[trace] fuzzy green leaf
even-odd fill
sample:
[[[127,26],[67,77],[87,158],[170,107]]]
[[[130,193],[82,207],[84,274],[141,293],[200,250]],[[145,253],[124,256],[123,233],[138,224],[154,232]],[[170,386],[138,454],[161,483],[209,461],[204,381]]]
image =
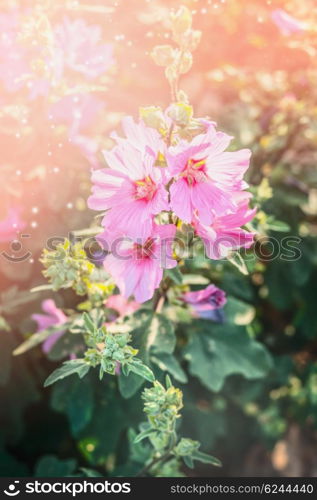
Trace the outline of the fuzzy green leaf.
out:
[[[77,359],[64,362],[62,366],[56,369],[46,380],[43,387],[46,387],[53,384],[57,381],[74,374],[78,374],[79,378],[83,378],[89,371],[90,367],[84,360],[80,359]]]

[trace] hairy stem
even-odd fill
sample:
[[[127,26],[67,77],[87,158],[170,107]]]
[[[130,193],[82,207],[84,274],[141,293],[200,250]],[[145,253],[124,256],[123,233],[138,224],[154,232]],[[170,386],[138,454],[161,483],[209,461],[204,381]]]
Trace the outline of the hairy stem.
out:
[[[159,457],[154,458],[150,463],[142,468],[136,475],[136,477],[141,477],[145,475],[146,473],[150,471],[153,466],[161,462],[163,463],[171,456],[172,448],[168,450],[165,453]]]

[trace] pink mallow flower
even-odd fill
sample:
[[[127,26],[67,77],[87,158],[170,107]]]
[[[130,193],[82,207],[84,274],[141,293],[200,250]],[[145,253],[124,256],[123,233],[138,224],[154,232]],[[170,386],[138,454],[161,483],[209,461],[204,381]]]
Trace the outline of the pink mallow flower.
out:
[[[114,135],[117,145],[110,151],[105,151],[104,156],[110,168],[92,171],[93,193],[88,200],[88,206],[95,210],[108,210],[103,220],[102,225],[111,231],[121,231],[130,238],[147,237],[151,234],[154,216],[165,210],[169,210],[168,195],[165,185],[167,181],[166,176],[166,169],[155,166],[156,159],[164,147],[161,137],[156,130],[145,126],[143,122],[136,123],[129,117],[123,120],[123,128],[126,135],[124,139]]]
[[[49,352],[60,337],[64,335],[66,330],[61,327],[67,322],[67,318],[61,309],[58,308],[55,303],[53,299],[47,299],[42,302],[42,309],[45,314],[34,314],[30,317],[37,323],[39,332],[53,326],[61,326],[60,330],[53,333],[44,341],[42,348],[45,353]]]
[[[104,74],[114,62],[113,55],[113,46],[110,44],[103,43],[101,27],[96,25],[88,25],[84,20],[80,19],[72,20],[65,18],[62,23],[57,25],[54,30],[56,49],[60,51],[60,58],[62,66],[83,74],[87,79],[92,80]]]
[[[16,208],[9,208],[7,215],[4,219],[0,221],[0,242],[10,242],[16,238],[19,232],[25,228],[26,224],[21,220],[20,215],[20,211]]]
[[[175,179],[170,188],[171,202],[171,207],[178,217],[187,223],[191,223],[196,213],[203,224],[211,224],[215,215],[222,215],[235,208],[232,194],[248,187],[243,180],[243,176],[248,167],[251,153],[247,148],[233,152],[225,151],[233,138],[222,132],[216,131],[213,123],[209,122],[206,128],[206,132],[193,138],[191,142],[181,140],[179,144],[170,148],[166,156],[170,173]]]
[[[52,27],[48,44],[41,42],[42,33],[38,30],[36,19],[32,19],[34,26],[27,18],[31,17],[28,11],[11,10],[9,14],[0,14],[0,26],[1,30],[0,45],[0,79],[8,92],[14,92],[24,87],[29,88],[29,96],[31,100],[41,96],[47,96],[52,87],[59,87],[63,82],[63,78],[67,78],[67,88],[78,86],[78,73],[87,80],[91,81],[104,75],[114,63],[112,44],[103,43],[101,26],[87,24],[83,19],[70,20],[66,18],[60,23]],[[24,29],[28,37],[20,37]]]
[[[89,129],[96,119],[97,114],[104,112],[105,104],[102,100],[90,94],[82,94],[78,93],[78,94],[64,96],[53,104],[51,106],[49,110],[49,118],[55,126],[65,122],[69,129],[69,136],[71,137]]]
[[[112,253],[106,256],[103,264],[105,269],[114,279],[122,295],[127,298],[133,295],[138,303],[142,303],[152,298],[155,289],[159,287],[161,281],[163,276],[163,268],[169,269],[177,266],[177,261],[172,258],[172,246],[175,235],[176,229],[175,225],[158,225],[154,224],[151,235],[147,238],[134,240],[120,235],[110,234],[106,232],[98,236],[98,240],[101,245],[106,241],[108,246],[110,243]]]
[[[273,21],[283,35],[288,36],[294,33],[301,32],[307,29],[306,23],[295,18],[282,9],[275,9],[271,15]]]
[[[96,139],[86,134],[91,132],[91,127],[99,116],[104,112],[105,106],[104,102],[92,95],[88,94],[76,94],[62,97],[50,107],[49,114],[49,118],[55,126],[64,122],[68,127],[68,137],[70,142],[78,147],[93,168],[102,168],[98,158],[99,145]]]
[[[241,248],[250,248],[253,244],[255,233],[249,232],[240,227],[246,225],[254,216],[257,210],[248,208],[247,196],[240,203],[236,211],[230,214],[221,216],[214,219],[211,225],[203,225],[198,219],[194,219],[193,225],[197,234],[203,241],[207,255],[211,259],[219,259],[226,258],[231,251]]]
[[[210,284],[204,289],[197,291],[183,293],[182,297],[183,301],[189,305],[192,311],[193,316],[199,318],[208,319],[219,322],[223,322],[223,315],[221,310],[226,302],[226,297],[225,292],[214,285]]]

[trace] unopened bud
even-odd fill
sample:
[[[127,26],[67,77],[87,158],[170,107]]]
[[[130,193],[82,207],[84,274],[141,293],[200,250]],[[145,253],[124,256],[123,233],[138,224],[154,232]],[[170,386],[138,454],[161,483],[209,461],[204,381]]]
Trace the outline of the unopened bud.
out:
[[[193,107],[183,102],[178,102],[173,104],[169,107],[167,114],[173,121],[176,125],[182,126],[186,126],[190,121],[193,115]]]
[[[156,64],[160,66],[168,66],[172,64],[175,58],[175,50],[172,46],[168,45],[159,45],[154,47],[151,53],[151,56]]]
[[[187,7],[183,6],[181,6],[176,12],[171,14],[171,18],[172,30],[175,35],[180,35],[184,33],[191,28],[192,24],[192,15],[190,11]]]
[[[165,122],[164,115],[160,107],[154,106],[150,106],[148,107],[141,107],[139,110],[140,117],[144,122],[147,126],[154,128],[158,130],[161,130],[166,128],[166,124]]]

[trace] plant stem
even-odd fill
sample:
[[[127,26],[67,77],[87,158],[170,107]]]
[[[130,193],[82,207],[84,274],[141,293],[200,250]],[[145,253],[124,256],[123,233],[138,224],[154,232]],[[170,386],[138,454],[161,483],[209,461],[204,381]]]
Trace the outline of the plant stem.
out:
[[[153,312],[156,313],[160,313],[162,310],[165,300],[165,295],[162,291],[158,290],[157,291],[153,300]]]
[[[168,449],[163,455],[152,460],[149,464],[145,466],[137,473],[135,477],[141,477],[151,470],[151,468],[158,463],[162,461],[164,462],[165,461],[170,457],[172,450],[173,449]]]

